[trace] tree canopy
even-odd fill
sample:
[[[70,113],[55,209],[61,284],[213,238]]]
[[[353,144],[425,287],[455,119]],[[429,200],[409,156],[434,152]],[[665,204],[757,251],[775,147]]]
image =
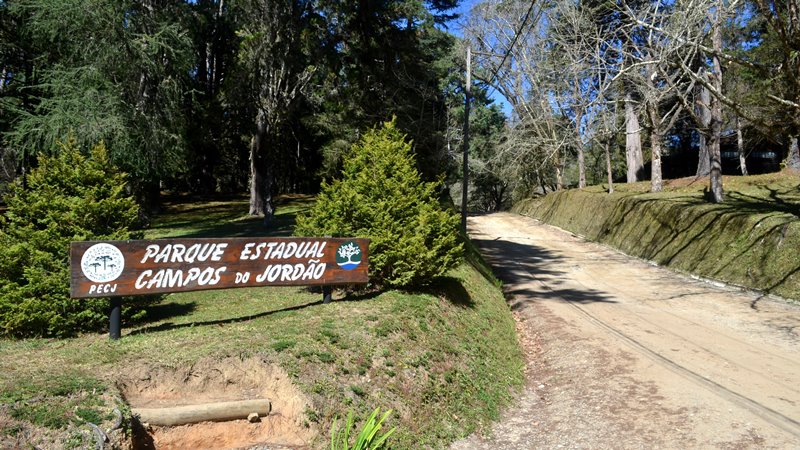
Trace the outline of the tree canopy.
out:
[[[494,209],[516,196],[606,181],[651,179],[652,191],[660,190],[661,178],[688,174],[684,167],[697,166],[697,175],[710,175],[714,201],[722,201],[721,171],[745,172],[748,153],[776,153],[785,167],[800,171],[800,97],[794,3],[710,0],[688,2],[655,0],[631,2],[492,0],[475,1],[464,17],[456,16],[457,0],[330,1],[326,0],[7,0],[0,3],[0,145],[5,179],[28,172],[40,154],[54,154],[70,132],[83,148],[105,141],[112,161],[129,175],[135,197],[146,209],[158,208],[158,191],[167,188],[206,194],[251,191],[251,214],[271,215],[275,193],[316,192],[322,179],[336,177],[342,166],[342,156],[370,128],[395,116],[397,127],[410,135],[418,169],[427,181],[447,173],[448,184],[457,180],[463,110],[465,46],[475,49],[474,127],[472,208]],[[510,103],[509,118],[492,108],[492,98],[500,95]],[[722,160],[735,145],[740,158]],[[460,24],[458,37],[449,31],[455,20]]]
[[[689,175],[687,160],[697,161],[697,175],[710,175],[711,200],[724,201],[721,178],[723,167],[721,145],[727,145],[726,155],[738,152],[739,158],[728,158],[728,172],[747,173],[746,154],[779,155],[784,167],[800,172],[797,138],[800,113],[795,80],[797,76],[795,2],[784,3],[713,0],[687,2],[658,0],[629,2],[562,1],[542,2],[485,0],[475,3],[466,28],[466,40],[479,51],[478,76],[502,93],[512,105],[511,125],[507,130],[508,141],[519,142],[502,153],[507,160],[523,164],[514,181],[519,192],[529,192],[536,183],[561,189],[565,184],[584,187],[587,175],[593,183],[622,177],[622,166],[615,165],[610,157],[622,151],[621,139],[600,138],[612,130],[625,140],[627,182],[638,181],[643,176],[650,178],[653,191],[660,191],[663,177]],[[602,142],[609,142],[607,171],[591,171],[591,160],[601,160]],[[642,147],[651,151],[642,158]]]
[[[456,39],[442,28],[453,16],[454,0],[345,1],[197,0],[95,0],[91,1],[13,0],[0,3],[0,147],[21,174],[36,164],[36,155],[58,152],[57,142],[71,133],[83,147],[104,140],[114,163],[130,174],[138,198],[145,206],[156,207],[158,189],[171,188],[201,192],[238,192],[251,185],[251,214],[270,213],[272,195],[278,192],[316,191],[322,177],[334,175],[341,165],[340,155],[370,126],[397,116],[398,125],[413,137],[418,162],[426,178],[435,179],[448,169],[445,138],[448,123],[443,83],[453,68],[447,61]]]

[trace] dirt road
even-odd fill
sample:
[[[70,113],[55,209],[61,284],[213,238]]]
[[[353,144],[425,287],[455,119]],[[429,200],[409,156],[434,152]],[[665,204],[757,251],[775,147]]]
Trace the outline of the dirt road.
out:
[[[582,239],[561,230],[518,215],[502,213],[469,219],[470,233],[507,287],[528,359],[528,384],[518,401],[484,437],[474,436],[453,445],[451,449],[613,448],[800,448],[800,307],[733,288],[717,286],[660,268]]]

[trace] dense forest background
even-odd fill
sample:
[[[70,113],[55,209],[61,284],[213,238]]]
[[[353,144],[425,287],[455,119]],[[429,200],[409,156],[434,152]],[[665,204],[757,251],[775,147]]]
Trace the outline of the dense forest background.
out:
[[[272,215],[275,194],[318,191],[321,181],[337,175],[343,154],[367,129],[396,116],[397,127],[413,139],[416,161],[426,180],[445,176],[446,187],[459,191],[460,163],[464,134],[466,47],[473,50],[469,153],[471,178],[470,201],[474,209],[493,210],[506,206],[514,199],[573,186],[650,179],[653,191],[659,191],[663,177],[709,176],[712,201],[724,201],[721,174],[800,169],[797,137],[800,132],[800,9],[795,2],[701,0],[697,1],[489,0],[460,5],[470,13],[457,16],[458,0],[345,1],[205,0],[0,0],[0,148],[5,181],[27,173],[41,154],[53,154],[70,137],[86,150],[103,140],[113,162],[129,175],[130,189],[147,211],[157,210],[163,189],[202,194],[250,192],[250,214]],[[511,105],[505,111],[492,100],[500,95]]]

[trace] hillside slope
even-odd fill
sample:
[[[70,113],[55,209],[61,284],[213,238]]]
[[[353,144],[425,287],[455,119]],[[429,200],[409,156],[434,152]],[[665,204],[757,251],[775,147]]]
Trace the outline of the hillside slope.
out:
[[[340,428],[350,411],[359,427],[373,409],[392,410],[385,429],[398,428],[389,441],[394,448],[440,448],[460,437],[487,426],[512,399],[512,391],[523,383],[523,361],[512,315],[495,278],[476,250],[468,244],[466,260],[429,288],[415,292],[392,290],[357,292],[336,289],[332,303],[323,305],[321,291],[303,287],[267,287],[175,293],[149,309],[146,317],[138,320],[123,316],[123,337],[109,342],[106,333],[90,333],[67,339],[0,339],[0,448],[64,449],[92,445],[90,422],[110,431],[106,448],[246,448],[263,445],[296,448],[329,448],[331,427],[337,417]],[[232,236],[289,236],[297,213],[309,206],[311,197],[286,198],[268,229],[259,218],[246,216],[247,198],[204,201],[180,198],[165,203],[165,210],[147,233],[148,238],[188,238]],[[145,426],[132,420],[131,409],[190,405],[252,399],[270,399],[273,411],[255,424],[242,420],[171,427]]]
[[[602,186],[563,191],[519,202],[512,210],[616,248],[628,254],[700,276],[755,289],[800,301],[800,177],[783,173],[750,177],[725,177],[726,203],[712,204],[705,201],[705,180],[672,180],[661,194],[647,193],[648,183],[616,186],[616,192],[608,195]]]

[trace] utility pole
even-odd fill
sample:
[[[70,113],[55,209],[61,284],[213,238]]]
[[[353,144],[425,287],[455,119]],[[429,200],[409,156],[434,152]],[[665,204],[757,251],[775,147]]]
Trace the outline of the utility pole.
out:
[[[469,138],[469,123],[471,99],[471,49],[468,44],[466,55],[466,72],[465,95],[465,106],[463,132],[463,170],[462,195],[461,228],[466,236],[467,231],[467,208],[468,186],[468,160]]]

